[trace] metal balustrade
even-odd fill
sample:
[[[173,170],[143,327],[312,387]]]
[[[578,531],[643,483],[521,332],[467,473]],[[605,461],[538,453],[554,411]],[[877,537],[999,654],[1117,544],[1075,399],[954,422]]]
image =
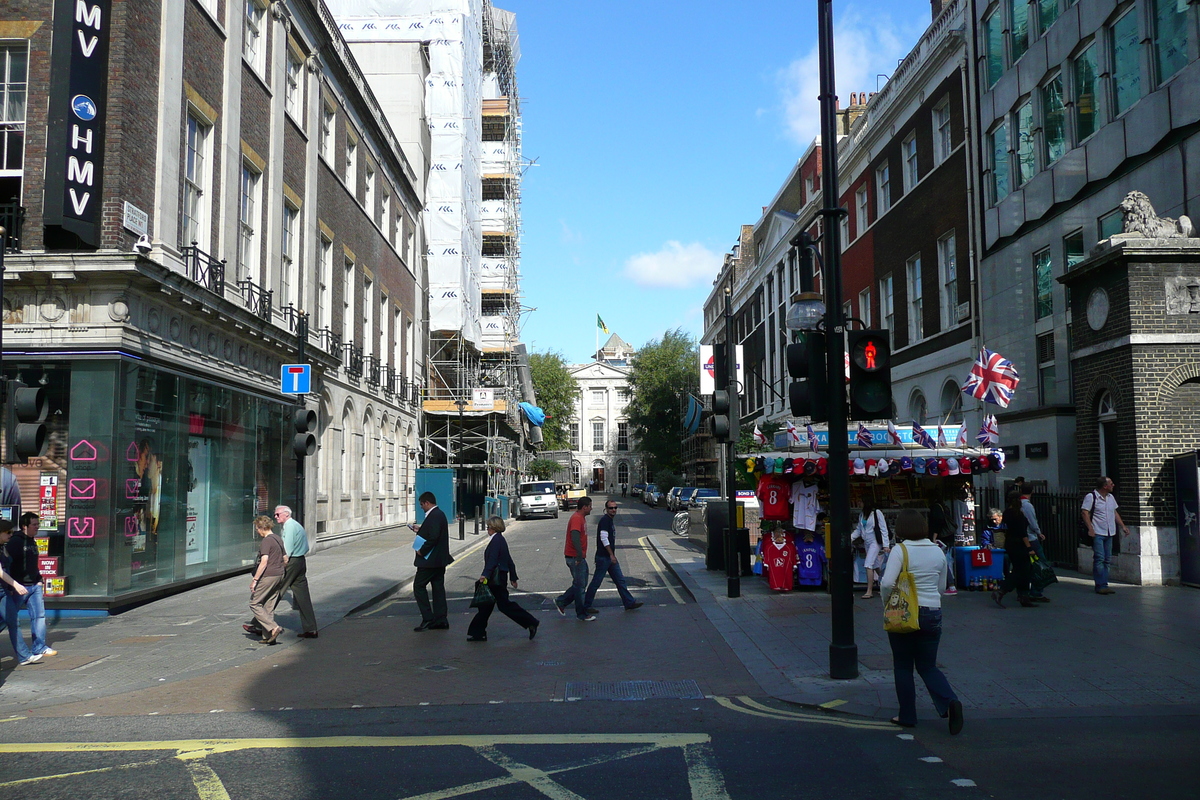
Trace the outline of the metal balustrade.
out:
[[[26,209],[15,202],[0,204],[0,225],[5,229],[4,240],[1,244],[5,252],[20,252],[20,246]]]
[[[243,296],[243,300],[247,308],[254,314],[262,319],[270,321],[272,317],[273,297],[273,290],[265,289],[249,279],[237,281],[237,285]]]
[[[184,246],[181,250],[181,255],[184,262],[187,277],[194,282],[211,292],[219,296],[224,296],[226,265],[225,260],[218,260],[200,249],[194,241],[190,246]]]

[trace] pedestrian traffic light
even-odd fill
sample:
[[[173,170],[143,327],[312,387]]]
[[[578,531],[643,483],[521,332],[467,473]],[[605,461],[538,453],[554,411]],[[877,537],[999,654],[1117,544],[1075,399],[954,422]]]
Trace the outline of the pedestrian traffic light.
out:
[[[872,420],[892,418],[892,402],[890,368],[890,351],[889,332],[878,330],[860,330],[847,332],[850,367],[850,420]]]
[[[6,419],[7,435],[6,459],[7,463],[24,462],[29,458],[42,455],[46,444],[47,432],[44,422],[48,413],[48,404],[45,386],[30,387],[18,380],[10,380],[5,383],[7,412]]]
[[[297,407],[294,412],[294,422],[295,434],[293,440],[293,452],[299,458],[315,455],[317,443],[315,432],[317,427],[317,415],[315,411],[302,407]]]
[[[788,345],[786,353],[788,373],[794,379],[789,388],[789,400],[793,416],[810,418],[812,422],[828,422],[828,412],[827,351],[825,335],[821,331],[808,330],[799,332],[797,342]]]

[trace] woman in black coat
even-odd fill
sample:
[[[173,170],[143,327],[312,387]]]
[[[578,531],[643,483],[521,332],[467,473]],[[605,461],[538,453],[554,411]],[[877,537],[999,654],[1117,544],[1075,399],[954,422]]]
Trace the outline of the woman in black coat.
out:
[[[1015,589],[1022,607],[1033,607],[1038,605],[1029,598],[1029,588],[1032,571],[1030,559],[1034,552],[1029,539],[1028,523],[1022,510],[1019,491],[1013,491],[1008,495],[1006,508],[1001,519],[1005,528],[1005,549],[1010,565],[1010,572],[1001,583],[1000,588],[991,593],[994,601],[1003,608],[1002,597]]]
[[[518,576],[506,541],[503,535],[506,525],[500,516],[491,516],[486,523],[490,538],[485,551],[485,564],[480,580],[486,581],[495,599],[495,603],[479,607],[468,628],[468,642],[487,642],[487,624],[494,607],[528,631],[530,640],[535,637],[540,622],[508,597],[507,586],[510,581],[513,588],[518,588]]]

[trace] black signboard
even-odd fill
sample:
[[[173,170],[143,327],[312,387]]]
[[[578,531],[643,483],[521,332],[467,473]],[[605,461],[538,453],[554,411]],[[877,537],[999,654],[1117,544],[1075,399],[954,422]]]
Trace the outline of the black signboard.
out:
[[[1020,449],[1019,445],[1008,445],[1001,448],[1005,455],[1007,461],[1016,461],[1020,459]]]
[[[1049,445],[1045,442],[1040,443],[1031,443],[1025,445],[1025,455],[1029,458],[1047,458],[1049,455]]]
[[[111,0],[58,0],[55,4],[50,88],[44,211],[47,249],[78,249],[99,247],[101,231],[101,197],[104,157]]]

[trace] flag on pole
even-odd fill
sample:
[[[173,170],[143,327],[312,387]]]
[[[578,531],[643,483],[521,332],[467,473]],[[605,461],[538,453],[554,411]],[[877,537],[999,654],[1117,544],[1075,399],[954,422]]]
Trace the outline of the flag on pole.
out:
[[[960,427],[958,435],[956,439],[956,446],[962,448],[968,447],[968,440],[966,430],[965,420],[964,423]]]
[[[1006,408],[1010,402],[1020,379],[1019,375],[1012,362],[986,348],[982,348],[976,361],[972,367],[966,382],[962,387],[963,392],[977,399]]]
[[[939,423],[937,430],[937,446],[940,448],[948,447],[948,442],[942,424]]]
[[[928,449],[934,449],[936,445],[935,441],[931,435],[926,431],[914,420],[912,424],[912,437],[914,442]]]
[[[994,415],[986,415],[977,437],[976,437],[981,445],[998,444],[999,436],[998,423]]]
[[[609,334],[610,332],[601,317],[597,314],[597,327],[606,334]]]
[[[811,424],[806,425],[808,443],[810,448],[813,453],[819,452],[818,439],[816,434]]]
[[[757,421],[756,420],[754,427],[753,435],[756,443],[761,446],[766,445],[768,440],[766,435],[761,432]]]
[[[793,443],[800,443],[800,438],[798,432],[792,421],[790,419],[786,424],[786,428],[789,438],[789,446]]]
[[[903,442],[893,422],[889,420],[887,425],[888,429],[887,433],[890,443],[896,446],[902,446]]]
[[[873,440],[870,432],[860,421],[856,439],[859,446],[865,448],[871,447]]]

